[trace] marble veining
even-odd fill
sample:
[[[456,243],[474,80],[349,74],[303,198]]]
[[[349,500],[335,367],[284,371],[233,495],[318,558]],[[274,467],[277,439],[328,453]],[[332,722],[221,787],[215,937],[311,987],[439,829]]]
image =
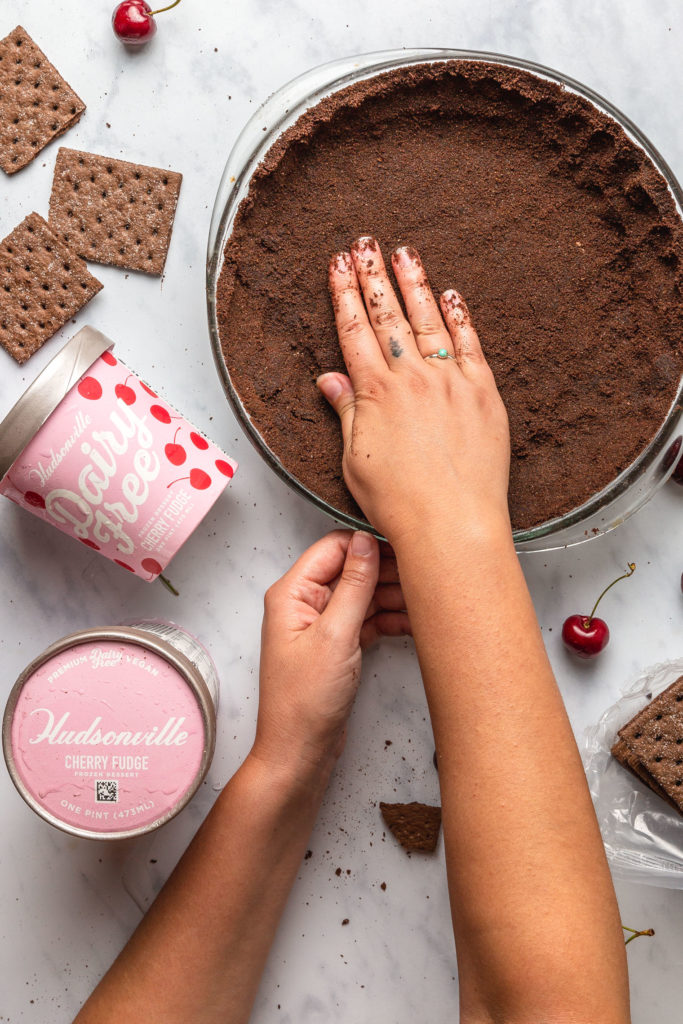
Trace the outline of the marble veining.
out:
[[[0,36],[22,23],[88,105],[82,121],[61,140],[69,146],[179,170],[185,175],[164,280],[94,266],[105,287],[85,310],[22,369],[0,351],[0,416],[77,327],[89,322],[115,339],[120,355],[241,463],[238,476],[168,570],[182,596],[174,598],[160,585],[147,586],[6,502],[0,500],[0,642],[4,699],[20,670],[52,640],[77,629],[145,616],[173,618],[209,645],[223,679],[216,754],[208,779],[190,806],[158,834],[129,843],[105,844],[69,838],[43,823],[21,802],[4,770],[0,772],[3,829],[0,841],[0,1021],[59,1024],[69,1021],[153,898],[215,798],[249,748],[255,720],[260,622],[264,589],[331,523],[285,487],[250,448],[224,399],[209,347],[204,294],[204,259],[212,203],[227,155],[243,124],[276,88],[313,65],[347,55],[392,47],[445,46],[489,50],[525,57],[561,70],[608,97],[647,133],[681,179],[683,175],[683,136],[679,129],[679,98],[683,91],[683,11],[677,1],[517,0],[413,4],[400,0],[321,5],[310,0],[183,4],[162,19],[152,46],[127,55],[108,27],[113,0],[84,6],[63,0],[5,0],[0,7]],[[393,1024],[457,1019],[457,981],[441,845],[434,857],[407,856],[383,832],[377,804],[381,799],[439,800],[431,733],[412,644],[392,640],[368,656],[346,750],[330,789],[274,945],[253,1014],[254,1024],[330,1024],[376,1020]],[[577,737],[646,665],[683,654],[681,575],[683,568],[683,490],[670,485],[625,526],[594,543],[565,551],[524,556],[523,565]],[[655,927],[657,936],[629,945],[634,1024],[680,1021],[683,955],[683,894],[618,882],[622,919],[632,927]],[[637,574],[611,591],[603,606],[613,642],[598,662],[573,662],[560,647],[560,627],[566,614],[589,609],[596,595],[629,559],[638,562]],[[46,215],[57,142],[22,173],[0,179],[0,238],[33,209]]]

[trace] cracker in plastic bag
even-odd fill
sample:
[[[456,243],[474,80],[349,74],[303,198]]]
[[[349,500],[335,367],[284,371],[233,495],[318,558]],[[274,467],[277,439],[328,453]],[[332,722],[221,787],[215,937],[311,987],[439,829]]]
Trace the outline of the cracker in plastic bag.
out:
[[[629,880],[683,890],[683,817],[612,756],[611,749],[618,739],[618,731],[633,719],[635,715],[683,674],[683,658],[650,667],[624,692],[624,696],[604,713],[596,726],[586,730],[582,753],[586,773],[609,863],[615,875]]]

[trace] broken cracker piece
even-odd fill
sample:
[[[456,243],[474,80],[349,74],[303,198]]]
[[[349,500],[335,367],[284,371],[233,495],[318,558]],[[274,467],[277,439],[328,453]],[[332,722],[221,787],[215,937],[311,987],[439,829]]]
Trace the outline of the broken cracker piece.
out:
[[[388,803],[380,802],[380,809],[386,825],[401,845],[409,852],[416,851],[433,852],[436,848],[441,822],[441,807],[428,805],[416,802],[406,803]]]
[[[0,167],[8,174],[13,174],[29,164],[48,143],[76,124],[85,110],[85,105],[21,26],[17,26],[11,33],[0,41]]]

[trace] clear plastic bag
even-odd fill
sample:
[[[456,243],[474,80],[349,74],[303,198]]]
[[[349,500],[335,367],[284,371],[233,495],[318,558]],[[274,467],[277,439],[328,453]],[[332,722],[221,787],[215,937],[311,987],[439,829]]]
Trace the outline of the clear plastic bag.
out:
[[[679,814],[613,758],[610,752],[618,730],[652,699],[683,674],[683,658],[656,665],[646,670],[624,693],[623,697],[603,714],[596,726],[587,729],[584,738],[582,758],[609,862],[614,875],[632,881],[675,889],[683,889],[683,815]]]

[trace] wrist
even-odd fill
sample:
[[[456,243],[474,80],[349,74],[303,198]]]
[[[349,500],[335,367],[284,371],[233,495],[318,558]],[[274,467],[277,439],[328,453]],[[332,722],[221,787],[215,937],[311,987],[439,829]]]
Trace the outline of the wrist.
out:
[[[298,795],[309,797],[323,794],[336,764],[337,758],[332,751],[318,749],[306,744],[289,743],[286,747],[272,747],[261,740],[258,734],[246,760],[251,768],[267,778],[270,784],[284,795],[294,797]]]
[[[412,555],[423,556],[431,550],[460,557],[470,552],[485,549],[502,552],[508,549],[514,550],[511,525],[507,505],[498,507],[490,503],[483,505],[473,502],[468,506],[462,501],[446,496],[426,508],[413,510],[406,518],[393,524],[387,539],[391,544],[399,561]]]

